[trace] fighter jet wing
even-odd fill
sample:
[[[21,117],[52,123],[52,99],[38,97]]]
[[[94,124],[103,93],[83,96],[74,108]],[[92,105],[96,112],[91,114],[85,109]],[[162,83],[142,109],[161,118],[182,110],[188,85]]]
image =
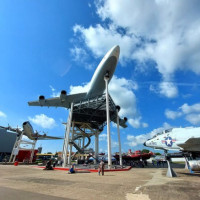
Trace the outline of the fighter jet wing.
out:
[[[200,137],[196,138],[191,138],[186,141],[183,143],[178,143],[177,145],[184,149],[192,149],[196,147],[197,146],[198,146],[200,150]]]
[[[45,98],[44,96],[40,96],[39,98],[40,99],[36,101],[32,101],[28,102],[29,106],[39,106],[56,107],[63,107],[70,108],[71,103],[74,102],[78,102],[82,100],[86,95],[86,93],[77,93],[79,94],[64,95],[60,95],[60,97],[58,97],[46,99]]]

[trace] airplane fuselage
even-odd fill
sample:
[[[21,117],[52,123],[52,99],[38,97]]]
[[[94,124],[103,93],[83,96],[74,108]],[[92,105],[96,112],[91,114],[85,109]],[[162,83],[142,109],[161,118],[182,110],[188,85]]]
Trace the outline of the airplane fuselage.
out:
[[[27,136],[29,139],[34,140],[36,139],[32,136],[35,134],[32,126],[29,121],[27,121],[23,123],[23,134]]]
[[[119,46],[114,46],[104,57],[101,61],[96,70],[92,78],[90,83],[90,87],[88,91],[86,96],[87,98],[95,96],[103,93],[105,89],[105,84],[104,77],[108,71],[109,77],[109,81],[111,80],[115,70],[119,57],[120,50]]]
[[[189,146],[185,145],[183,149],[182,144],[183,144],[191,138],[199,138],[200,136],[200,127],[195,128],[191,127],[186,127],[188,128],[174,128],[170,130],[166,130],[161,133],[159,133],[152,138],[148,140],[144,143],[145,146],[157,149],[170,150],[178,150],[191,152],[194,151],[200,151],[200,147],[198,144],[194,144]]]

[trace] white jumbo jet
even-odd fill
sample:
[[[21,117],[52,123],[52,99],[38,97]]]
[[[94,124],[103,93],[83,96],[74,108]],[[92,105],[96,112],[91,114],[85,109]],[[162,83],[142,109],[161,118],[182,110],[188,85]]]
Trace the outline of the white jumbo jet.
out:
[[[103,58],[97,68],[90,82],[90,86],[88,91],[85,93],[80,93],[67,95],[67,92],[64,90],[62,90],[59,97],[52,98],[46,99],[43,95],[39,96],[39,100],[35,101],[32,101],[28,102],[29,106],[38,106],[57,107],[61,107],[70,108],[72,102],[76,103],[85,100],[95,97],[104,93],[105,89],[105,84],[104,77],[106,74],[109,78],[108,83],[111,80],[113,75],[119,58],[120,48],[119,46],[113,46],[115,47],[111,48]],[[128,126],[126,124],[127,118],[123,118],[125,119],[120,119],[119,122],[120,126],[124,127],[124,128]]]
[[[177,150],[185,152],[200,152],[200,127],[187,127],[185,128],[173,128],[169,129],[157,134],[152,138],[147,140],[144,144],[144,146],[150,147],[156,149],[161,149],[166,151],[171,150]]]
[[[27,136],[29,139],[34,140],[39,140],[54,139],[64,139],[60,137],[48,136],[47,136],[45,132],[43,135],[40,134],[36,131],[34,132],[33,128],[29,121],[27,121],[23,123],[23,130],[22,130],[19,128],[13,128],[9,126],[7,127],[0,126],[0,128],[2,128],[10,131],[15,132],[20,135],[23,133],[23,135]]]

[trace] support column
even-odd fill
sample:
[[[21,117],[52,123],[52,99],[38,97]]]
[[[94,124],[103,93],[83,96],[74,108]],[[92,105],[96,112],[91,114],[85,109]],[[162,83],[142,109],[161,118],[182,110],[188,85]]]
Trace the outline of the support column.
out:
[[[63,157],[62,155],[63,159],[63,167],[65,167],[67,163],[68,145],[69,147],[69,136],[71,128],[72,117],[73,111],[73,101],[71,104],[71,107],[68,119],[67,124],[65,135],[63,147]]]
[[[120,166],[122,166],[122,160],[121,145],[120,134],[119,121],[119,117],[118,113],[120,109],[120,106],[116,106],[117,121],[117,125],[118,135],[119,149],[119,156]]]
[[[185,162],[185,169],[189,169],[189,165],[188,160],[186,156],[184,156]]]
[[[109,100],[108,85],[109,75],[107,72],[106,75],[104,77],[106,89],[106,105],[107,121],[107,135],[108,151],[108,169],[111,169],[112,165],[111,150],[111,142],[110,127],[110,120],[109,105]]]
[[[172,168],[169,160],[167,160],[168,168],[166,176],[171,178],[172,177],[177,177],[177,175]]]
[[[15,144],[14,144],[12,152],[10,157],[9,162],[15,162],[16,156],[16,155],[19,153],[15,151],[19,151],[20,144],[23,136],[23,131],[22,134],[19,134],[21,135],[17,137],[16,140]]]
[[[30,163],[34,162],[33,161],[33,158],[35,150],[35,148],[37,140],[35,140],[32,144],[32,150],[30,158]]]
[[[82,144],[83,154],[86,154],[85,153],[85,148],[84,150],[85,143],[85,139],[84,135],[82,139]],[[85,159],[84,155],[83,155],[81,159],[84,160],[85,160]]]
[[[95,155],[94,164],[97,164],[97,162],[99,151],[99,134],[97,131],[95,134]]]
[[[69,149],[69,155],[68,160],[68,164],[71,165],[71,158],[72,154],[71,156],[72,152],[72,144],[70,144]],[[72,123],[71,139],[71,141],[73,141],[74,135],[74,120]]]

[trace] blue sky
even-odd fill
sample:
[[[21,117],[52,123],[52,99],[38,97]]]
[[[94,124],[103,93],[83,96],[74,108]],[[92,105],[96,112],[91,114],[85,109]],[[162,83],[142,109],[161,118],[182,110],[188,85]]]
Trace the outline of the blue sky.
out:
[[[5,126],[9,123],[12,127],[21,126],[23,122],[29,120],[35,130],[48,132],[49,135],[64,136],[64,128],[62,123],[67,121],[68,111],[62,108],[51,108],[29,107],[27,101],[37,100],[39,95],[45,95],[46,98],[56,96],[63,89],[69,93],[80,92],[86,88],[98,64],[109,49],[116,44],[120,46],[120,58],[113,79],[109,86],[110,93],[116,103],[121,106],[120,116],[128,118],[128,128],[121,130],[122,149],[125,153],[129,149],[135,150],[144,148],[142,145],[145,140],[165,128],[173,127],[200,126],[200,102],[199,98],[200,88],[200,12],[200,3],[196,0],[189,1],[185,0],[181,1],[153,0],[155,1],[141,0],[125,1],[121,0],[71,1],[58,0],[52,1],[6,0],[8,1],[0,1],[0,88],[1,93],[0,104],[0,125]],[[39,141],[38,146],[42,145],[44,152],[50,151],[54,152],[62,150],[63,141]],[[112,140],[112,152],[118,151],[117,142],[117,131],[115,126],[111,124]],[[106,127],[100,136],[100,151],[107,151],[106,132]],[[90,145],[94,149],[94,141]]]

